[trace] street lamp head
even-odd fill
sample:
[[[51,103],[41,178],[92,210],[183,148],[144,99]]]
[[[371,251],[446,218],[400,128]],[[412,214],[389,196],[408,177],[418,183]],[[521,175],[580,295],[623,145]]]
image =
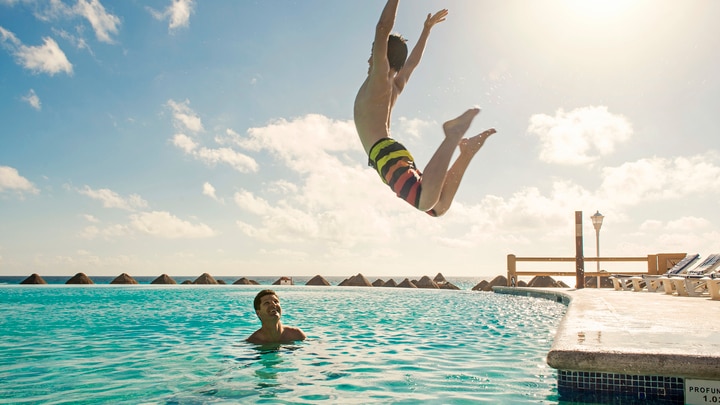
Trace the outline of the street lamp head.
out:
[[[596,213],[591,216],[592,223],[595,229],[595,230],[599,231],[602,225],[602,224],[604,217],[603,215],[598,212],[600,211],[596,211]]]

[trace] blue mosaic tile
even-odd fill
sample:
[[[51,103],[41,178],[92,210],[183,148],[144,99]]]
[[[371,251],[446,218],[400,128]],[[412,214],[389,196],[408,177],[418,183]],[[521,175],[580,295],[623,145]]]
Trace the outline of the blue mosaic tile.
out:
[[[558,370],[558,391],[561,401],[584,402],[598,402],[610,404],[616,404],[639,403],[649,401],[659,404],[684,404],[684,379],[679,377],[628,375],[611,373]]]

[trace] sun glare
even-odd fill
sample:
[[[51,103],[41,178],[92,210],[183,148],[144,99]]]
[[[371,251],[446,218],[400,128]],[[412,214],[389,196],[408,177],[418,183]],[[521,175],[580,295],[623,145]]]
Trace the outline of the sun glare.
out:
[[[631,0],[568,0],[567,3],[574,13],[589,19],[595,19],[602,20],[616,17],[624,12],[631,6],[632,2]]]

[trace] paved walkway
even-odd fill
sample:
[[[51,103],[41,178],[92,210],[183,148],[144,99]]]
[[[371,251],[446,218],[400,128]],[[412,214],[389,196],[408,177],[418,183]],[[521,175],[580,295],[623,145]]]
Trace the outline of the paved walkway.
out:
[[[548,364],[555,369],[639,375],[652,375],[691,378],[720,381],[720,301],[714,301],[706,297],[689,297],[673,296],[662,293],[619,291],[607,289],[548,289],[496,287],[495,292],[511,294],[562,298],[571,300],[566,314],[559,327],[552,347],[547,357]]]

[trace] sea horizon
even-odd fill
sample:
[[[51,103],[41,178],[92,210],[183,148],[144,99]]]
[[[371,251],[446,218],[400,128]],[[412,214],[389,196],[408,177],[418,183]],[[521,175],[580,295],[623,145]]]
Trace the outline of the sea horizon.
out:
[[[269,286],[283,277],[291,278],[295,286],[303,286],[316,275],[310,276],[303,275],[299,276],[277,275],[270,276],[224,275],[215,276],[209,273],[216,281],[231,285],[239,279],[244,278],[255,281],[261,285]],[[497,275],[492,277],[478,276],[474,277],[462,276],[455,277],[449,276],[443,276],[449,282],[462,289],[470,289],[483,280],[491,281]],[[385,281],[392,279],[399,283],[406,279],[411,281],[418,280],[424,276],[365,276],[371,283],[378,279]],[[0,276],[0,285],[18,285],[33,273],[26,275]],[[63,275],[45,276],[39,274],[50,285],[63,285],[75,275]],[[111,276],[95,276],[85,273],[96,285],[108,285],[119,275]],[[354,275],[342,276],[325,276],[318,274],[332,285],[336,286]],[[173,275],[167,274],[179,284],[188,281],[192,282],[202,275],[201,274],[189,276],[185,275]],[[131,276],[141,285],[148,285],[160,275],[149,276]],[[432,279],[437,275],[426,275]]]

